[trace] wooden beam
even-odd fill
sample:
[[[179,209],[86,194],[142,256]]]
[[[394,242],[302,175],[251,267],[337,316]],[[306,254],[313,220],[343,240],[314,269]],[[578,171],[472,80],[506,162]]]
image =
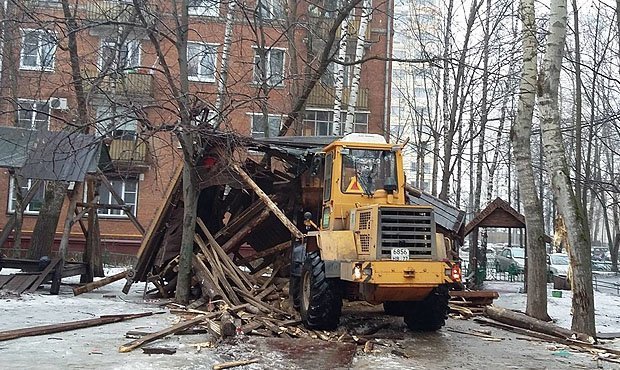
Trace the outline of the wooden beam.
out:
[[[56,257],[56,258],[52,259],[48,265],[40,274],[38,278],[34,282],[28,291],[30,293],[32,293],[36,291],[39,285],[43,283],[46,279],[47,277],[58,264],[60,262],[60,258]]]
[[[145,312],[147,313],[133,314],[125,314],[101,316],[98,318],[56,324],[46,325],[28,328],[16,329],[0,332],[0,341],[4,341],[23,337],[43,335],[55,333],[96,326],[117,322],[143,317],[152,315],[152,312]]]
[[[273,247],[260,252],[258,252],[250,256],[235,262],[239,265],[244,265],[248,263],[264,257],[272,255],[289,249],[291,245],[291,241],[287,241],[277,245]]]
[[[126,206],[124,201],[116,191],[103,172],[99,171],[99,176],[104,186],[108,189],[115,200],[119,205]],[[143,227],[133,214],[134,213],[125,211],[125,213],[134,225],[143,236],[145,235],[145,230]]]
[[[9,216],[5,225],[0,235],[0,247],[3,246],[15,226],[16,218],[15,212]],[[31,202],[39,188],[44,181],[37,179],[32,185],[24,197],[23,202],[23,206],[24,208]]]
[[[254,218],[246,224],[235,234],[227,241],[220,247],[225,251],[223,252],[229,253],[235,251],[242,243],[245,237],[251,233],[254,229],[268,218],[270,213],[269,209],[265,208],[258,216]]]
[[[99,280],[92,282],[86,284],[78,287],[73,288],[74,297],[75,296],[94,290],[121,279],[125,278],[129,275],[133,275],[133,273],[130,269],[117,274],[109,276]]]
[[[244,170],[240,168],[237,164],[233,163],[232,166],[235,171],[239,174],[247,185],[254,190],[259,197],[275,215],[289,230],[297,239],[303,239],[303,234],[288,218],[278,207],[263,191],[250,177]]]
[[[118,352],[129,352],[143,345],[176,333],[184,330],[202,322],[208,319],[211,319],[222,314],[222,311],[218,311],[207,314],[198,316],[190,320],[184,321],[166,329],[150,334],[121,346]],[[230,308],[229,311],[235,312],[248,306],[244,304]]]

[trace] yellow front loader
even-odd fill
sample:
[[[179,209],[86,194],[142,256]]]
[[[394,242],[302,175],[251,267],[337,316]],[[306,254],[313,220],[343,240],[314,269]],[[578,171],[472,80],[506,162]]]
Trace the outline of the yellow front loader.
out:
[[[290,290],[294,305],[300,312],[304,325],[314,329],[334,329],[339,323],[343,298],[351,300],[363,300],[376,304],[383,303],[386,313],[401,315],[410,329],[427,331],[441,329],[447,316],[449,286],[460,282],[461,277],[459,265],[449,260],[443,236],[437,232],[432,206],[416,206],[407,204],[401,147],[389,144],[379,135],[367,134],[351,134],[329,144],[316,156],[312,168],[303,175],[301,184],[305,223],[307,232],[302,242],[295,243],[292,255]]]

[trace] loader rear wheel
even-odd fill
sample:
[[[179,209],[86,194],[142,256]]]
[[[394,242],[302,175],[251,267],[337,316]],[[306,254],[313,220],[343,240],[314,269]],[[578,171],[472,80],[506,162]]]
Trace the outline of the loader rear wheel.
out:
[[[404,316],[404,320],[409,329],[417,331],[434,331],[438,330],[445,325],[446,317],[447,319],[449,295],[447,286],[439,286],[431,291],[431,292],[424,300],[417,302],[413,302],[409,312]]]
[[[311,329],[334,330],[338,325],[342,307],[342,302],[339,279],[335,278],[327,278],[325,272],[325,264],[322,260],[318,252],[309,252],[302,267],[301,280],[301,289],[300,312],[302,321],[307,328]]]

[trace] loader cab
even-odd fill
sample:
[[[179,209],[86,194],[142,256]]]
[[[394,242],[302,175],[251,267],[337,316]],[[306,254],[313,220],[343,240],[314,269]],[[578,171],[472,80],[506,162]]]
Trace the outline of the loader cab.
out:
[[[401,205],[405,204],[404,186],[405,181],[404,177],[401,147],[388,144],[382,136],[373,134],[350,134],[324,147],[324,167],[322,209],[319,227],[323,230],[345,230],[349,228],[348,220],[351,210],[362,206],[376,204],[388,204]]]

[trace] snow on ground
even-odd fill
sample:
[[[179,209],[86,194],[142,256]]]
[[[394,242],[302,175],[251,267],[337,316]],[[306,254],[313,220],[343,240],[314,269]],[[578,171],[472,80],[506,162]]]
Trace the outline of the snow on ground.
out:
[[[595,322],[598,333],[616,333],[620,332],[620,296],[609,293],[595,291]],[[495,304],[502,307],[523,311],[525,311],[526,305],[526,294],[522,293],[523,287],[523,282],[518,282],[487,281],[484,285],[484,289],[499,291],[499,299],[495,300]],[[572,291],[561,290],[562,297],[552,297],[553,284],[549,284],[547,292],[548,302],[548,313],[557,325],[566,328],[570,328],[572,319],[571,309],[572,301]]]

